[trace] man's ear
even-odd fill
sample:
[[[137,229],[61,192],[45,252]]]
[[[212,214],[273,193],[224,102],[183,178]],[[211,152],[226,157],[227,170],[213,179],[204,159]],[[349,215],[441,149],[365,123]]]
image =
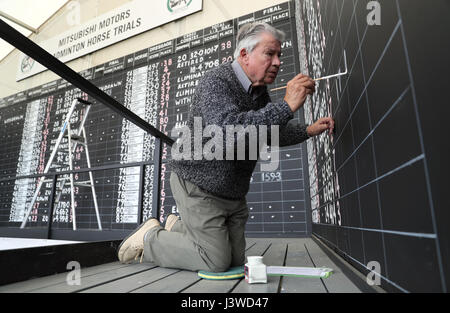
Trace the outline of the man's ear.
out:
[[[247,64],[248,60],[248,58],[249,54],[248,54],[246,49],[244,48],[240,50],[240,54],[239,55],[241,59],[244,64]]]

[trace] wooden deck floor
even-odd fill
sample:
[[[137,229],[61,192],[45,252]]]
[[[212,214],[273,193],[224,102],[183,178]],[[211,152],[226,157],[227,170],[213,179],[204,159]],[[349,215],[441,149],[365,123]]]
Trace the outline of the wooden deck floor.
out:
[[[353,293],[363,292],[349,277],[344,274],[342,269],[327,256],[319,245],[313,240],[309,238],[261,239],[247,238],[246,255],[263,255],[265,265],[272,265],[320,267],[324,266],[334,269],[334,273],[327,279],[268,276],[268,284],[247,284],[244,279],[221,281],[212,281],[199,278],[196,272],[158,267],[150,263],[134,263],[126,265],[115,262],[81,269],[81,276],[80,285],[69,285],[66,281],[67,273],[62,273],[7,285],[0,286],[0,292],[48,292],[69,293],[73,292],[94,293],[119,293],[251,293],[338,293],[342,292]]]

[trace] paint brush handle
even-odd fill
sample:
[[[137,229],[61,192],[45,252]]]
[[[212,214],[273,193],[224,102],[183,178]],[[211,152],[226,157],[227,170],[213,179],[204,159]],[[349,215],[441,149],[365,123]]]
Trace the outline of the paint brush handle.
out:
[[[340,73],[332,75],[322,77],[314,79],[312,80],[317,81],[318,81],[330,78],[339,76],[347,74],[346,72],[344,73]],[[285,89],[287,88],[287,84],[286,86],[280,87],[275,88],[270,90],[271,92],[274,91]]]
[[[283,89],[286,89],[287,88],[287,84],[286,86],[276,88],[269,90],[272,91],[270,92],[275,91]]]
[[[270,90],[272,93],[272,91],[276,91],[284,89],[288,88],[287,87],[287,85],[284,86],[275,88]],[[318,79],[314,79],[312,80],[317,81],[323,79],[325,78],[319,78]]]

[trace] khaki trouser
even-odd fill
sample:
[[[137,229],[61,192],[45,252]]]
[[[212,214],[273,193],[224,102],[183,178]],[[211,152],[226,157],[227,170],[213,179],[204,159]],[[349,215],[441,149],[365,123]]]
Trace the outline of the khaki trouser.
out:
[[[245,263],[245,239],[244,235],[245,225],[249,215],[246,200],[229,200],[214,196],[203,191],[195,185],[179,177],[176,173],[172,172],[170,179],[171,188],[181,219],[176,222],[170,232],[165,230],[161,227],[156,227],[147,232],[144,242],[144,259],[162,267],[185,269],[194,271],[203,270],[218,272],[226,271],[229,267],[240,266]]]

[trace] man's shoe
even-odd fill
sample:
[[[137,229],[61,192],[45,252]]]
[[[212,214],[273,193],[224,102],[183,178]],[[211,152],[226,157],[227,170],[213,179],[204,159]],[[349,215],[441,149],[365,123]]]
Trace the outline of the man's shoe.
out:
[[[179,219],[179,217],[177,215],[173,214],[169,214],[166,220],[165,229],[165,230],[170,231],[174,225]]]
[[[129,263],[134,260],[137,260],[140,255],[143,254],[144,244],[144,237],[147,231],[157,226],[161,226],[158,220],[154,218],[150,218],[144,222],[135,230],[123,240],[118,249],[118,258],[121,263]]]

